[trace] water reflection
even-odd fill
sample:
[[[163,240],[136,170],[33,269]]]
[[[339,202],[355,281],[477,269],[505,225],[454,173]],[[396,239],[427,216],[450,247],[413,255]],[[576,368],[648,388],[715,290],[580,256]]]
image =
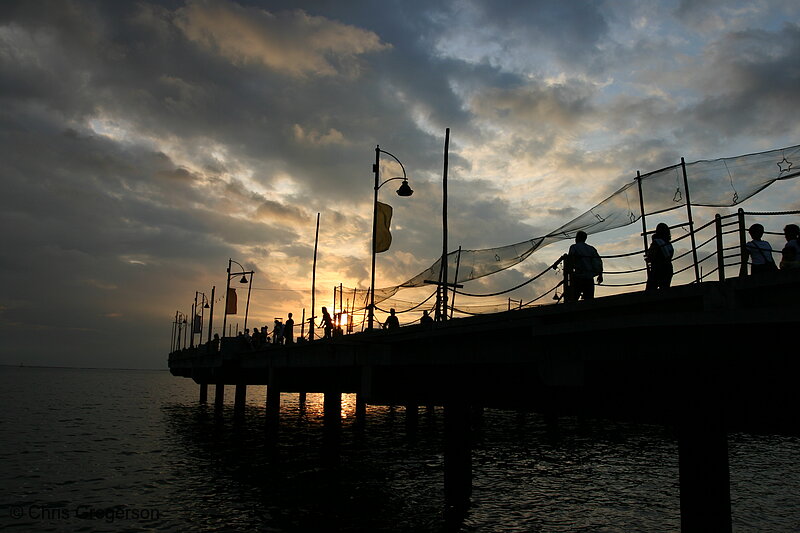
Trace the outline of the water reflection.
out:
[[[295,394],[282,395],[279,426],[271,426],[265,412],[265,387],[250,387],[242,418],[234,418],[232,386],[221,410],[198,404],[198,388],[194,383],[159,372],[0,368],[0,396],[7,411],[0,425],[0,458],[4,466],[0,476],[7,500],[0,503],[0,524],[11,531],[81,531],[97,533],[112,529],[106,522],[72,518],[66,521],[26,518],[8,521],[12,506],[60,511],[87,504],[97,509],[158,510],[159,518],[115,522],[114,531],[302,531],[439,532],[446,526],[443,514],[443,420],[441,408],[419,408],[416,425],[407,423],[405,407],[368,407],[360,424],[354,396],[343,395],[337,461],[326,461],[323,397],[309,392],[304,410]],[[467,532],[543,531],[674,531],[680,528],[675,436],[663,428],[570,418],[550,419],[531,414],[486,409],[474,431],[472,505],[457,529]],[[796,500],[800,490],[800,438],[735,434],[729,436],[733,522],[735,531],[796,531],[800,516]]]

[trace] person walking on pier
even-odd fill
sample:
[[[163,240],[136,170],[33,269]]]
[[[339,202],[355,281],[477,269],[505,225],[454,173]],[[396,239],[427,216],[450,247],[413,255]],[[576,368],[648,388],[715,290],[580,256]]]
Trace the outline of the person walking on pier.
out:
[[[292,313],[290,312],[286,321],[283,326],[283,335],[285,344],[294,344],[294,336],[293,332],[294,322],[292,317]]]
[[[332,339],[333,322],[329,313],[326,307],[322,307],[322,325],[324,328],[324,339]]]
[[[273,328],[273,344],[279,345],[283,343],[283,325],[279,318],[275,318]]]
[[[570,283],[566,291],[565,302],[577,302],[581,297],[585,300],[592,300],[594,296],[594,278],[597,277],[597,284],[603,283],[603,269],[602,260],[594,247],[586,243],[587,235],[585,231],[578,231],[575,236],[575,244],[571,245],[568,252],[566,266]]]
[[[671,236],[669,226],[664,223],[659,223],[652,237],[652,241],[650,246],[646,252],[646,259],[648,266],[648,270],[646,290],[652,290],[665,289],[670,287],[673,272],[672,259],[674,255],[674,249],[671,243]]]
[[[395,313],[395,309],[390,307],[390,315],[386,319],[384,323],[383,328],[389,330],[393,329],[397,329],[400,327],[398,318]]]
[[[784,229],[784,235],[787,243],[782,250],[782,258],[780,264],[780,270],[800,269],[800,227],[794,224],[787,224]]]
[[[751,275],[758,275],[779,270],[774,262],[772,255],[772,248],[769,242],[762,240],[764,229],[761,224],[755,223],[748,230],[752,240],[745,245],[746,251],[750,258],[751,266]]]
[[[423,326],[427,327],[431,327],[434,321],[432,317],[429,314],[427,310],[423,310],[422,315],[420,319],[420,324]]]

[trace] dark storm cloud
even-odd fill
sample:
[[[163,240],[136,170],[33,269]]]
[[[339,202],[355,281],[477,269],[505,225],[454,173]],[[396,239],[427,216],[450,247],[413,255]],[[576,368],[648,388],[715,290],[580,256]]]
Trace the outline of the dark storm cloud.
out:
[[[345,278],[365,286],[367,282],[375,144],[401,158],[416,195],[398,200],[391,183],[380,190],[381,199],[395,206],[393,249],[379,258],[379,280],[401,282],[427,267],[441,252],[441,182],[444,127],[452,128],[450,163],[450,248],[500,246],[546,233],[543,223],[581,213],[580,205],[619,187],[619,177],[673,163],[688,148],[707,158],[734,141],[772,143],[798,134],[788,112],[798,104],[798,25],[790,20],[791,4],[775,2],[769,14],[757,5],[684,2],[678,6],[629,2],[612,6],[591,2],[434,1],[374,2],[109,1],[4,2],[0,7],[0,154],[3,158],[0,220],[8,235],[0,261],[4,279],[0,321],[5,341],[33,355],[38,348],[29,339],[55,335],[71,343],[72,357],[91,359],[113,344],[133,362],[145,352],[161,367],[164,336],[175,307],[184,309],[197,288],[222,284],[229,256],[257,270],[259,283],[284,287],[305,284],[310,273],[315,213],[322,212],[320,272],[326,279]],[[494,288],[521,278],[516,271],[480,283]],[[695,30],[700,22],[716,32],[707,41]],[[270,315],[274,296],[255,305]],[[384,156],[384,178],[398,172]]]
[[[438,41],[440,49],[449,55],[460,47],[466,55],[482,61],[525,72],[547,72],[548,66],[531,59],[531,50],[536,50],[538,57],[547,56],[561,65],[594,73],[602,70],[605,63],[602,45],[609,28],[600,4],[593,2],[551,2],[546,0],[529,2],[509,1],[494,2],[474,0],[463,0],[447,4],[446,15],[440,17],[442,38]]]
[[[792,122],[786,120],[788,111],[800,106],[800,70],[797,65],[797,59],[800,55],[800,27],[796,24],[787,24],[778,31],[750,30],[735,32],[727,35],[710,51],[713,77],[704,80],[708,91],[701,102],[688,111],[697,114],[700,120],[714,126],[721,131],[735,131],[743,135],[787,132],[792,130]]]

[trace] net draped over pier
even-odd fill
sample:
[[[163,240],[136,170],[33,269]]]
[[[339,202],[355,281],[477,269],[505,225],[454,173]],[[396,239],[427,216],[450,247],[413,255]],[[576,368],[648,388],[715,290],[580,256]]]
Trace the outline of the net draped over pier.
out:
[[[499,272],[522,262],[539,249],[549,244],[563,240],[573,239],[579,230],[592,234],[622,227],[636,222],[642,218],[642,203],[645,217],[686,206],[688,197],[692,206],[715,207],[732,207],[753,196],[776,181],[797,177],[800,173],[800,144],[790,147],[740,156],[673,165],[638,177],[589,210],[546,235],[513,244],[493,248],[455,251],[447,254],[447,283],[462,283]],[[425,286],[427,281],[439,282],[441,257],[427,269],[399,285],[375,289],[375,301],[380,302],[392,297],[402,288],[413,288]],[[345,294],[353,295],[354,301],[363,308],[369,304],[369,289],[344,289]]]

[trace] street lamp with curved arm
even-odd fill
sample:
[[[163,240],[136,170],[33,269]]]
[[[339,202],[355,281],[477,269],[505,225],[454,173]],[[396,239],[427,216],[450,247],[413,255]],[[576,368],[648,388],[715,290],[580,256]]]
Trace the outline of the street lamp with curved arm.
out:
[[[182,346],[181,339],[182,331],[185,338],[185,326],[187,323],[187,316],[182,311],[176,311],[175,320],[173,323],[172,339],[171,346],[171,352],[180,350]],[[185,340],[184,338],[183,346],[185,347]]]
[[[245,316],[244,325],[243,329],[246,329],[249,307],[250,296],[254,271],[245,271],[244,267],[239,263],[229,258],[227,270],[225,301],[225,306],[223,316],[223,326],[222,337],[225,337],[226,324],[228,307],[227,304],[231,278],[241,275],[240,283],[248,283],[248,292]],[[239,272],[231,273],[231,266],[234,262],[242,270]]]
[[[373,166],[374,180],[374,194],[373,211],[372,234],[371,278],[370,293],[370,301],[368,313],[368,329],[372,329],[374,322],[375,298],[375,275],[376,253],[378,203],[378,190],[387,183],[394,180],[404,180],[396,192],[400,197],[407,197],[413,195],[413,190],[409,187],[406,171],[404,166],[400,160],[390,152],[382,150],[378,144],[375,149],[375,162]],[[387,179],[381,183],[380,180],[380,153],[385,154],[393,158],[400,166],[403,173],[403,177],[395,177]]]
[[[194,347],[194,338],[196,333],[200,333],[198,344],[202,343],[202,335],[204,320],[204,309],[210,309],[209,301],[204,292],[196,291],[192,311],[192,329],[191,334],[190,347]],[[195,332],[195,322],[199,313],[200,317],[200,332]],[[198,296],[202,296],[201,300],[198,305]]]

